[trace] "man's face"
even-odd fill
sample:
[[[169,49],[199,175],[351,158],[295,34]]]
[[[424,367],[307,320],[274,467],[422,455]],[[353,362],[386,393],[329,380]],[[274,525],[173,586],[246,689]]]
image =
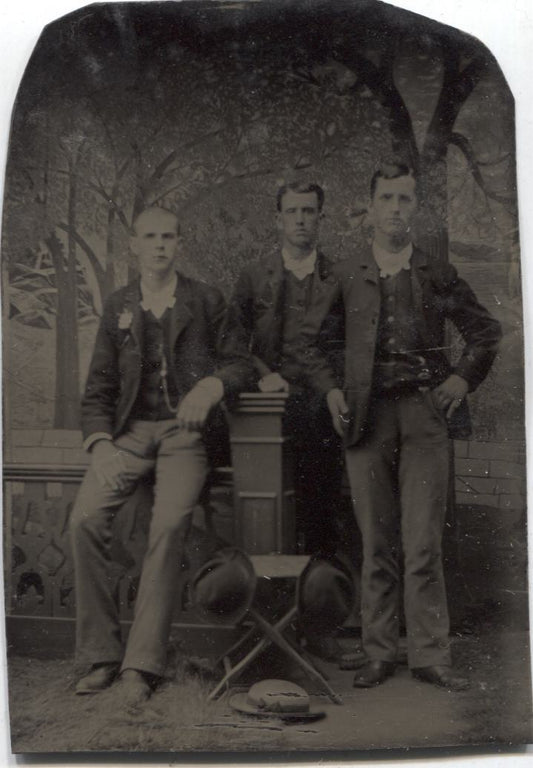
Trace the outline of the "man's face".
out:
[[[304,193],[299,193],[289,189],[281,198],[281,210],[277,215],[277,226],[282,235],[282,246],[291,246],[298,249],[306,250],[315,246],[318,233],[320,214],[316,192]]]
[[[413,216],[417,209],[416,186],[415,178],[405,175],[392,179],[378,178],[375,192],[370,207],[371,218],[375,228],[376,236],[382,236],[394,240],[404,240],[408,234]]]
[[[154,209],[150,209],[140,214],[135,224],[135,234],[131,239],[131,248],[137,257],[141,273],[149,273],[164,276],[174,270],[178,243],[177,220],[174,215],[166,211]]]

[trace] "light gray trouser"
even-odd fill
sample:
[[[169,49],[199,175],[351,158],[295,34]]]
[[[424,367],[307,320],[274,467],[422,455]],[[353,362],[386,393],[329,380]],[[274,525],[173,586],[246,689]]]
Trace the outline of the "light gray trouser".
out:
[[[206,478],[207,464],[204,446],[199,432],[180,429],[174,420],[156,421],[131,421],[128,430],[114,442],[124,458],[129,482],[126,489],[118,491],[100,485],[92,468],[88,470],[79,491],[71,518],[71,532],[74,558],[77,614],[76,639],[76,654],[78,659],[90,663],[122,661],[122,669],[132,668],[158,675],[163,673],[172,614],[176,599],[175,589],[193,509],[197,502]],[[154,498],[146,553],[144,557],[132,625],[124,657],[121,642],[118,608],[109,571],[112,520],[119,507],[133,492],[138,481],[151,470],[155,471]]]
[[[400,555],[403,550],[404,566],[404,603],[408,648],[408,663],[411,668],[450,664],[449,622],[442,562],[442,536],[445,519],[449,473],[449,444],[445,415],[436,408],[429,391],[402,396],[397,399],[378,398],[373,407],[370,433],[361,444],[346,450],[346,462],[355,514],[362,535],[363,547],[362,590],[362,625],[364,649],[371,660],[396,661],[399,634],[400,586]]]

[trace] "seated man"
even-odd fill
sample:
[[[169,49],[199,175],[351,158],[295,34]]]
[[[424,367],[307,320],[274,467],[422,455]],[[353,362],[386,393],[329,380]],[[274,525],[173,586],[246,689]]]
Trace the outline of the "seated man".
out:
[[[140,279],[115,292],[107,301],[99,328],[82,405],[82,425],[86,448],[92,458],[72,512],[71,527],[76,580],[77,629],[76,648],[78,660],[91,664],[91,671],[77,683],[77,693],[93,693],[108,687],[120,672],[125,704],[134,705],[148,698],[165,667],[167,643],[175,600],[175,586],[192,513],[204,485],[208,468],[204,439],[210,427],[210,415],[223,396],[245,388],[251,371],[247,350],[240,354],[234,336],[219,332],[225,306],[220,292],[176,272],[178,224],[175,214],[160,208],[147,208],[135,220],[130,245],[139,262]],[[154,497],[146,554],[143,562],[132,627],[123,653],[117,604],[108,571],[112,519],[117,510],[132,493],[140,479],[153,472],[155,476]]]

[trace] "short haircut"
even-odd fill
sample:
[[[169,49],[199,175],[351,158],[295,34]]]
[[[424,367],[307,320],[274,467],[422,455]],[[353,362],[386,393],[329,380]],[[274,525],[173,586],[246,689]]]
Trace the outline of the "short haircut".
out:
[[[282,199],[285,194],[290,191],[300,194],[316,193],[319,211],[321,211],[323,206],[325,195],[323,190],[317,183],[291,182],[293,183],[284,184],[278,189],[276,197],[276,204],[278,212],[281,212],[282,208]]]
[[[179,236],[180,232],[180,226],[178,218],[176,213],[169,209],[162,206],[152,205],[146,207],[139,211],[133,220],[131,228],[131,236],[137,236],[136,225],[140,217],[147,213],[151,211],[158,211],[173,217],[176,222],[176,231]]]
[[[388,179],[395,179],[404,176],[411,176],[417,185],[417,178],[413,168],[403,161],[392,159],[381,163],[372,176],[370,184],[370,198],[373,200],[379,178]]]

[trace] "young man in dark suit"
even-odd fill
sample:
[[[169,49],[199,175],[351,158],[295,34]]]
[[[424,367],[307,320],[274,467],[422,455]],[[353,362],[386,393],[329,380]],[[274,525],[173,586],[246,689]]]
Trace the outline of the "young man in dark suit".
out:
[[[85,446],[92,458],[72,512],[71,527],[76,578],[77,629],[76,646],[78,659],[91,665],[90,672],[77,683],[77,693],[93,693],[108,687],[119,673],[125,703],[133,705],[145,700],[164,670],[167,644],[175,598],[175,584],[192,513],[202,490],[208,469],[204,439],[211,427],[212,412],[223,397],[245,387],[251,368],[245,348],[240,355],[237,341],[227,332],[220,334],[225,308],[220,292],[176,272],[178,223],[174,214],[160,208],[148,208],[135,219],[130,245],[139,263],[140,278],[114,293],[107,301],[99,328],[82,404],[82,426]],[[153,472],[155,476],[154,499],[148,539],[135,606],[134,619],[124,653],[122,648],[117,606],[108,572],[111,521],[116,511],[135,488],[140,479]]]
[[[385,681],[394,671],[397,655],[400,600],[400,552],[404,562],[404,597],[409,667],[416,678],[451,689],[465,688],[469,682],[455,674],[451,665],[448,613],[443,572],[441,543],[447,503],[449,470],[449,436],[466,436],[469,427],[465,396],[482,382],[494,359],[501,333],[499,323],[480,305],[471,289],[451,264],[433,261],[411,242],[411,223],[417,208],[417,185],[413,173],[406,165],[391,163],[383,165],[372,177],[370,215],[374,228],[373,245],[359,255],[342,263],[336,270],[336,285],[305,325],[299,356],[314,387],[326,397],[335,429],[342,437],[355,514],[363,539],[362,598],[363,645],[368,661],[355,675],[355,687],[372,687]],[[345,357],[344,381],[337,376],[315,342],[321,318],[336,315],[344,321]],[[459,361],[452,367],[445,353],[445,319],[451,320],[464,338],[464,346]]]
[[[339,440],[333,429],[325,401],[308,386],[300,366],[293,356],[293,346],[299,335],[304,319],[324,293],[330,290],[332,264],[317,247],[320,220],[324,201],[324,191],[316,184],[291,183],[278,189],[276,223],[280,236],[280,247],[259,261],[246,267],[239,277],[229,306],[226,327],[237,334],[253,355],[258,387],[263,392],[285,391],[289,393],[284,419],[286,433],[291,436],[296,460],[296,531],[303,549],[306,553],[334,553],[338,544],[335,524],[342,474],[342,458]],[[332,641],[314,649],[323,656],[339,655],[341,651]],[[323,334],[324,347],[332,352],[333,332]]]

